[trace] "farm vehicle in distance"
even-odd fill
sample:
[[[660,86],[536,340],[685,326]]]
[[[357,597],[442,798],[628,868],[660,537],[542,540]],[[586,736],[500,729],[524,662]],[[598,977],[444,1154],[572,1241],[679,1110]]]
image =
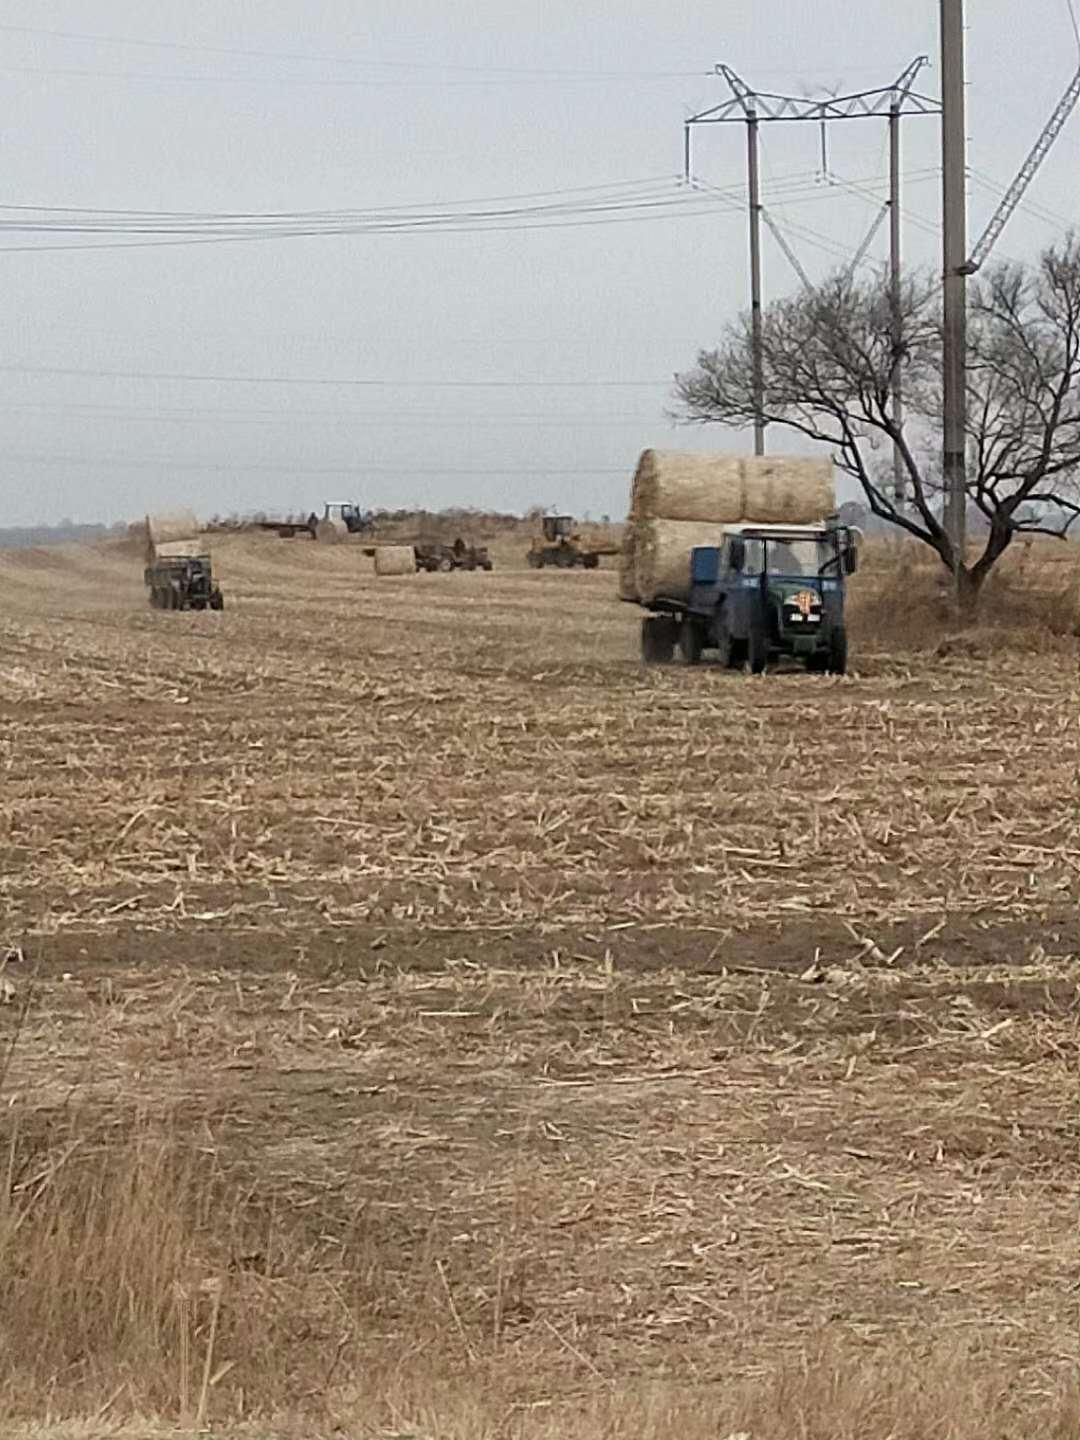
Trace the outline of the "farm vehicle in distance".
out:
[[[494,568],[488,547],[468,545],[460,537],[451,545],[436,543],[418,543],[414,547],[417,570],[446,573],[457,569],[473,571],[479,569],[490,572]]]
[[[256,528],[276,533],[280,538],[297,538],[306,536],[313,540],[320,539],[320,526],[327,527],[339,533],[343,530],[348,535],[365,533],[373,527],[373,518],[355,502],[326,502],[321,519],[314,510],[307,517],[263,520],[256,521]]]
[[[529,567],[537,569],[552,567],[566,569],[580,568],[597,569],[602,556],[619,554],[617,545],[590,544],[575,527],[575,519],[569,515],[549,515],[542,517],[542,536],[534,539],[526,556]]]

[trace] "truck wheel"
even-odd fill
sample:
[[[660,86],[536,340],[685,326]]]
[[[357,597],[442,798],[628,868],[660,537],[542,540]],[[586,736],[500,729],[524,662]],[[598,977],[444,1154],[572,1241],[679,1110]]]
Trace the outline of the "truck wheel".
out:
[[[673,658],[676,636],[675,623],[669,616],[648,616],[642,621],[641,636],[641,653],[643,662],[648,665],[670,664]]]
[[[698,622],[685,616],[679,629],[678,645],[682,662],[688,666],[695,666],[700,664],[703,646],[702,630]]]
[[[727,625],[726,619],[722,613],[716,623],[716,645],[720,665],[729,670],[741,670],[746,662],[746,647],[745,642],[732,637]]]
[[[437,568],[440,573],[450,573],[454,567],[453,563],[449,558],[444,557],[439,560]]]
[[[582,564],[585,569],[594,570],[599,567],[599,555],[591,553],[587,553],[583,558]]]
[[[846,628],[838,627],[832,633],[828,655],[827,669],[830,674],[845,675],[847,670],[847,645]]]
[[[760,621],[751,621],[747,643],[747,659],[751,673],[756,675],[765,672],[768,656],[768,650],[766,634],[764,626]]]

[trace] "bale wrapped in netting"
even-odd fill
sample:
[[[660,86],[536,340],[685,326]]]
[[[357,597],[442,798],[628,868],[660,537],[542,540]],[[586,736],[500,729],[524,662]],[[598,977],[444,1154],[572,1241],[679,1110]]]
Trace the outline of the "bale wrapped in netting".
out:
[[[686,599],[690,588],[690,554],[695,547],[717,545],[722,537],[722,525],[718,523],[677,521],[662,519],[640,520],[635,527],[635,574],[637,598],[647,603],[659,596],[675,599]]]
[[[743,462],[740,456],[648,450],[641,455],[634,480],[631,503],[631,520],[657,518],[677,521],[735,523],[745,515]]]
[[[415,574],[417,569],[415,552],[413,546],[397,545],[376,546],[375,553],[375,574],[381,576],[393,576]]]

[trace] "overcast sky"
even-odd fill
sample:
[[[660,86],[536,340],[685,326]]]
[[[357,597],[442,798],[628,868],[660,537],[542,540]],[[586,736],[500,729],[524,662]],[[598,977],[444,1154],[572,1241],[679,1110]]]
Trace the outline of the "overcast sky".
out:
[[[745,217],[730,197],[680,192],[683,118],[726,97],[712,66],[725,60],[758,88],[814,94],[886,84],[920,52],[932,56],[919,88],[937,94],[937,0],[761,4],[759,0],[472,0],[8,0],[0,17],[4,103],[0,389],[0,524],[124,519],[161,504],[185,501],[202,514],[312,507],[335,497],[377,506],[471,504],[519,510],[532,503],[621,515],[634,459],[643,447],[743,448],[726,431],[673,430],[665,416],[672,378],[747,300]],[[983,0],[969,14],[971,229],[977,235],[1079,62],[1067,1],[1015,1]],[[764,137],[764,200],[808,272],[817,276],[856,250],[884,195],[885,125],[867,122],[832,127],[825,179],[816,126],[767,127]],[[571,205],[544,230],[503,219],[487,232],[358,234],[189,244],[13,228],[44,217],[14,208],[251,214],[413,208],[415,217],[490,198],[495,205]],[[1061,233],[1074,213],[1080,130],[1075,117],[1000,244],[1005,255],[1024,256]],[[932,264],[938,249],[937,121],[921,118],[905,124],[906,246],[912,259]],[[742,127],[697,129],[694,168],[708,186],[741,188],[745,153]],[[779,295],[798,283],[780,248],[766,235],[766,294]],[[584,217],[574,207],[604,199],[625,208]],[[884,257],[884,226],[870,255]]]

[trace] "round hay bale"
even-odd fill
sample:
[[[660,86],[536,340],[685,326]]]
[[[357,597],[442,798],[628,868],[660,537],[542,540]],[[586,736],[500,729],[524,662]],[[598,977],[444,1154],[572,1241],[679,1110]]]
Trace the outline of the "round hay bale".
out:
[[[618,573],[618,594],[620,599],[626,601],[636,601],[638,597],[636,566],[636,530],[634,524],[627,524],[619,556]]]
[[[836,502],[832,461],[803,457],[748,457],[742,461],[745,512],[741,519],[762,524],[815,524],[835,511]]]
[[[412,546],[400,545],[383,545],[375,548],[375,574],[381,576],[393,576],[415,574],[417,569],[415,551]]]
[[[149,514],[146,519],[147,537],[156,545],[177,541],[192,539],[200,533],[200,524],[193,511],[187,510],[179,510],[174,512]]]
[[[316,525],[316,540],[321,543],[341,543],[348,538],[348,529],[344,522],[339,518],[319,520]]]
[[[699,545],[719,545],[724,526],[742,523],[777,524],[810,524],[820,522],[836,509],[832,462],[799,457],[752,457],[649,450],[642,454],[635,475],[627,534],[620,559],[619,595],[625,599],[639,599],[647,604],[659,595],[678,600],[689,597],[691,550]]]
[[[630,516],[639,520],[658,518],[677,521],[734,523],[744,518],[744,484],[741,457],[727,455],[648,450],[640,458],[633,486]]]
[[[649,450],[641,455],[634,481],[631,504],[631,520],[659,519],[692,522],[803,524],[818,522],[835,510],[835,490],[831,460],[800,457],[752,457]]]
[[[646,604],[659,596],[680,600],[688,599],[691,581],[691,553],[694,547],[719,544],[722,537],[722,525],[715,522],[708,523],[651,519],[637,522],[636,528],[636,596]]]

